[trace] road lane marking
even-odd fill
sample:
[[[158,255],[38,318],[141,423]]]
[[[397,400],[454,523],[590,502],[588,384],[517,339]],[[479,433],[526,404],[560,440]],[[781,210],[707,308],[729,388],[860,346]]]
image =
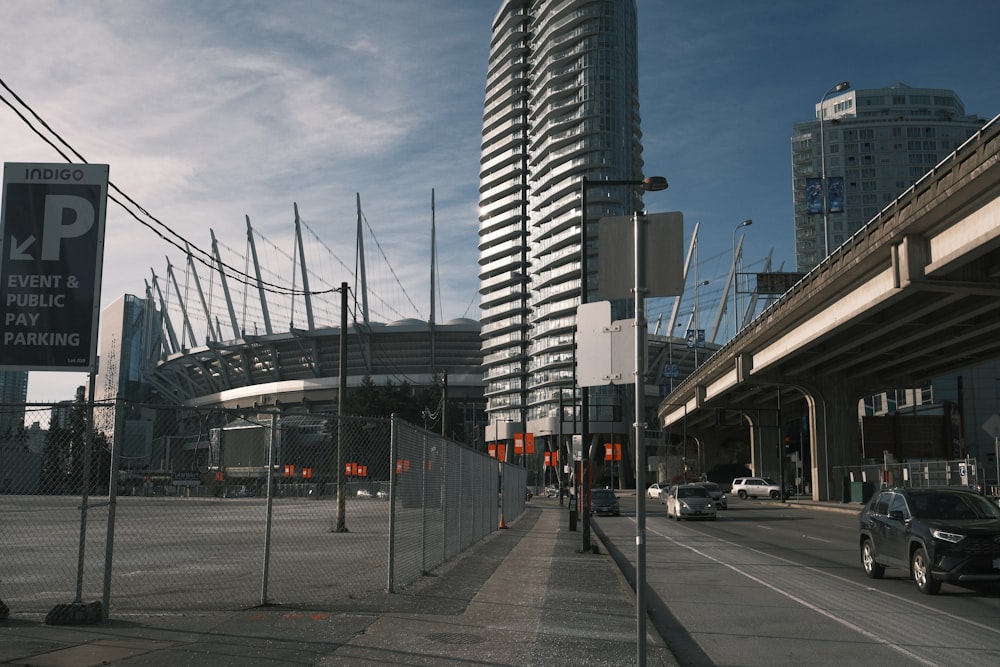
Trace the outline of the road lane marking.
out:
[[[841,625],[862,635],[876,643],[888,647],[913,660],[929,667],[937,667],[938,663],[925,659],[899,644],[889,641],[875,634],[856,624],[841,618],[802,598],[781,589],[759,577],[721,560],[702,550],[679,541],[665,534],[652,530],[653,533],[706,559],[714,562],[769,589],[774,592],[795,602]],[[752,549],[747,549],[783,562],[794,564],[793,562]],[[720,538],[721,541],[737,547],[742,548],[726,540]],[[809,571],[814,569],[806,567]]]

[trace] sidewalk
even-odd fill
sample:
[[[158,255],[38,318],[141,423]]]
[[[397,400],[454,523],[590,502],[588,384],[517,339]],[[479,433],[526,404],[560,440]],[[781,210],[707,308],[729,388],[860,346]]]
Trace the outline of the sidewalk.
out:
[[[553,500],[536,499],[518,519],[402,593],[354,601],[338,601],[329,609],[301,609],[277,606],[230,612],[199,612],[117,618],[113,609],[109,623],[90,626],[52,626],[13,617],[0,624],[0,664],[39,667],[84,667],[106,665],[137,667],[314,665],[328,667],[363,665],[614,666],[635,665],[637,648],[635,596],[595,532],[592,538],[600,553],[580,553],[582,533],[568,531],[568,511]],[[677,665],[675,660],[651,626],[646,627],[647,665]]]

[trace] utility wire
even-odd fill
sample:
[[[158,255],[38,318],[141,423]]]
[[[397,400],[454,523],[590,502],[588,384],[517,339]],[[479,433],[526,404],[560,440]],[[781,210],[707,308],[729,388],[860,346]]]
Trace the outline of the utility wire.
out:
[[[108,199],[119,205],[126,213],[161,239],[187,255],[191,254],[194,259],[211,270],[215,270],[215,265],[219,265],[225,269],[224,273],[233,280],[251,286],[258,286],[257,279],[226,263],[216,262],[214,256],[196,244],[186,239],[153,215],[109,180],[109,190],[113,190],[118,196],[109,193]],[[0,78],[0,86],[40,125],[79,161],[88,165],[90,163],[64,139],[29,105]],[[43,133],[17,106],[1,94],[0,100],[6,105],[43,141],[47,144],[68,163],[73,163],[73,158],[69,155],[48,136]],[[260,284],[267,291],[274,294],[286,296],[303,296],[306,292],[262,280]],[[327,290],[309,291],[310,296],[339,292],[341,288],[332,288]],[[148,221],[139,216],[130,206],[138,210]]]

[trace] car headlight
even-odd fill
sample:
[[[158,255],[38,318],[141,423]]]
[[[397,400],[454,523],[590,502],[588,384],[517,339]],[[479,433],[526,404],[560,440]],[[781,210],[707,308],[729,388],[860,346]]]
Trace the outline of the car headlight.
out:
[[[708,503],[706,507],[706,509],[710,509],[713,508],[713,503]]]
[[[686,501],[680,500],[679,499],[678,504],[683,508],[687,508],[689,507]]]
[[[931,531],[933,538],[952,543],[958,543],[966,537],[965,535],[958,534],[945,531],[939,529],[935,529]]]

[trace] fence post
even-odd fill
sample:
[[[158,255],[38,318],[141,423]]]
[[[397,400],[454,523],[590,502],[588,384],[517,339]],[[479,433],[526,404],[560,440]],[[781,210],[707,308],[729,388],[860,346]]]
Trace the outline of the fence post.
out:
[[[268,604],[268,597],[269,567],[273,509],[273,481],[275,442],[277,431],[277,412],[272,412],[271,416],[270,431],[268,439],[266,482],[266,511],[264,544],[260,604],[264,605]]]
[[[390,451],[389,484],[389,511],[388,544],[387,593],[395,593],[394,576],[395,548],[395,539],[396,527],[395,512],[397,492],[398,436],[397,416],[392,414],[390,424]]]
[[[109,477],[108,502],[108,510],[104,575],[102,602],[102,621],[107,622],[109,617],[110,595],[114,546],[114,536],[119,474],[118,470],[121,454],[121,449],[124,439],[124,420],[119,416],[122,411],[120,404],[121,400],[116,398],[115,402],[114,429],[114,436],[112,440],[112,452]]]
[[[80,533],[78,551],[78,561],[75,603],[82,603],[82,593],[85,556],[86,535],[91,471],[91,461],[93,454],[94,400],[96,374],[92,369],[89,375],[84,441],[84,453],[82,465],[82,492],[80,512]],[[106,601],[103,605],[106,609]]]

